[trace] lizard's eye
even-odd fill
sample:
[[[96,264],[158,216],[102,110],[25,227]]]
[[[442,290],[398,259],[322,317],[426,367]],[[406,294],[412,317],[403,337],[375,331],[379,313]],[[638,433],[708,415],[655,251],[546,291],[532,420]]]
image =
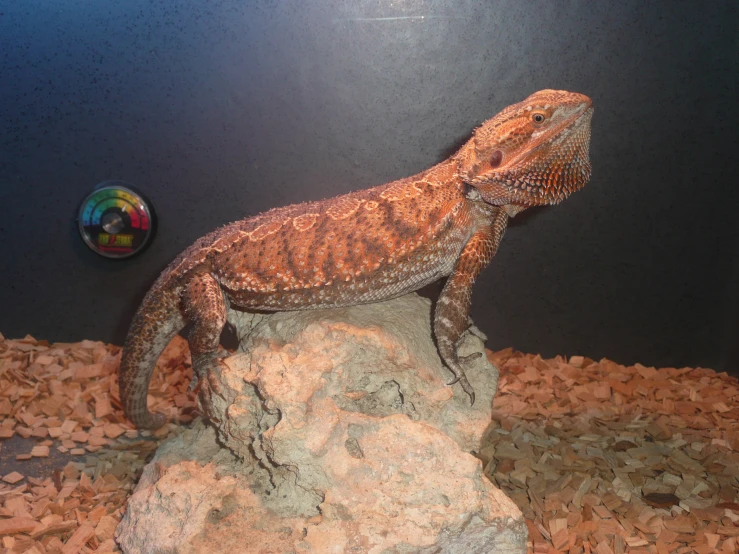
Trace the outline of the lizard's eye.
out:
[[[532,119],[534,123],[540,124],[544,122],[546,118],[546,117],[543,113],[537,112],[532,114]]]
[[[503,158],[503,152],[500,150],[495,150],[491,156],[490,160],[490,164],[491,168],[495,169],[495,168],[499,167],[502,162]]]

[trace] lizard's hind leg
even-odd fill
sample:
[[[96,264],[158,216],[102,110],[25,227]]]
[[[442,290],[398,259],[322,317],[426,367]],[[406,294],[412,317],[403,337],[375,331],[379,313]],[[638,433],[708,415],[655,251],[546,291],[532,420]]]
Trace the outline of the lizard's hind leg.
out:
[[[199,381],[207,377],[207,372],[214,367],[217,362],[221,333],[227,320],[227,307],[224,295],[218,283],[213,276],[207,273],[198,273],[191,277],[182,295],[182,307],[187,319],[192,325],[188,340],[192,358],[193,378],[187,392],[195,390]]]

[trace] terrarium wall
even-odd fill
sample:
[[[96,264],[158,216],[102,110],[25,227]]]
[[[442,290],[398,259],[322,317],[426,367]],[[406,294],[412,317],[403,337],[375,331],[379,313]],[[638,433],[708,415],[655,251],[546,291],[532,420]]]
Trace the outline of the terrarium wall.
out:
[[[0,1],[0,265],[0,331],[10,338],[30,334],[50,340],[99,339],[121,343],[135,307],[158,273],[178,252],[215,227],[276,206],[327,197],[413,174],[449,156],[481,121],[541,88],[581,91],[594,100],[591,184],[561,205],[520,216],[505,237],[501,251],[476,285],[472,315],[494,349],[510,346],[529,352],[576,354],[663,366],[700,365],[724,369],[738,366],[735,339],[739,334],[739,189],[736,185],[738,104],[737,3],[727,2],[688,3],[377,0],[373,1],[248,3],[237,0],[153,3],[141,0],[106,2]],[[98,258],[80,241],[75,224],[76,207],[93,186],[107,179],[123,179],[143,189],[154,202],[160,219],[158,236],[147,252],[126,262]]]

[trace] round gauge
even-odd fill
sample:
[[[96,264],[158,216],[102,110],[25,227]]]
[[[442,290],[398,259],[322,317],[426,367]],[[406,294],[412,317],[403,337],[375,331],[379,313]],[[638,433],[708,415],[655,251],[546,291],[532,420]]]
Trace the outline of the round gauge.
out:
[[[78,226],[80,234],[88,247],[101,256],[118,259],[130,257],[144,250],[154,237],[156,226],[156,217],[153,206],[147,198],[133,186],[123,181],[106,181],[98,185],[82,202],[78,212]]]

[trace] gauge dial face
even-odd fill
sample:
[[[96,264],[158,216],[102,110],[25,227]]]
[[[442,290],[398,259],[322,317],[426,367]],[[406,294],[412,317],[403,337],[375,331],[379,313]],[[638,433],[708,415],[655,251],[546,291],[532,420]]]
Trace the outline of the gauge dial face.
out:
[[[145,196],[130,185],[121,181],[109,181],[100,184],[84,199],[79,209],[78,218],[79,231],[86,244],[99,255],[110,258],[127,258],[145,249],[153,238],[155,227],[155,217],[153,207]]]

